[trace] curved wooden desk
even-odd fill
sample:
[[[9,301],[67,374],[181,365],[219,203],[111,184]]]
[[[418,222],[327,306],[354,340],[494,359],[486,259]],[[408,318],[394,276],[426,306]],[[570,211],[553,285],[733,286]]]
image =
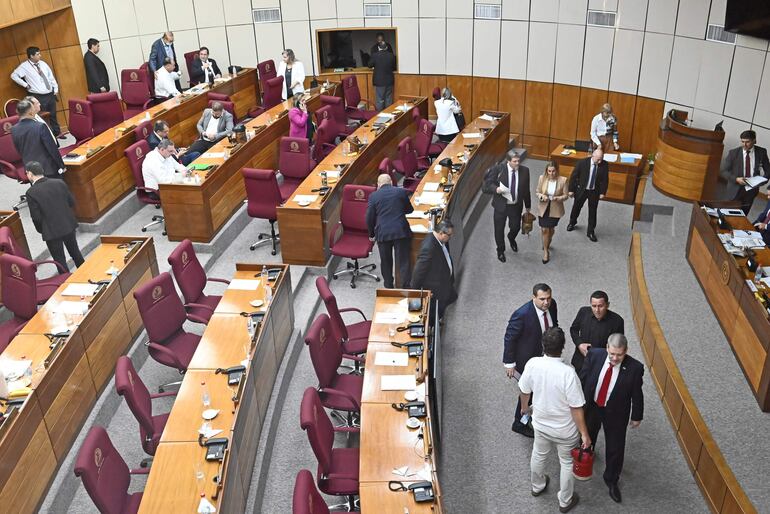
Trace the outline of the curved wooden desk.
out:
[[[686,125],[686,112],[671,110],[661,122],[658,134],[653,182],[656,188],[667,195],[685,201],[701,201],[714,199],[723,147],[724,132],[693,128]]]

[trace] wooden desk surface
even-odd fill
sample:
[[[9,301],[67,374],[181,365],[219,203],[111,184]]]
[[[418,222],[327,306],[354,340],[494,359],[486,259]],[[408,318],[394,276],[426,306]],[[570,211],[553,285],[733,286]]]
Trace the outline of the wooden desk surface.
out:
[[[11,360],[31,360],[32,377],[29,387],[35,389],[45,375],[46,370],[44,366],[44,362],[51,352],[50,346],[51,342],[45,335],[39,334],[19,334],[13,339],[0,356],[0,360],[8,359]]]
[[[381,377],[387,375],[416,375],[417,371],[418,359],[414,357],[409,358],[409,365],[404,367],[396,366],[376,366],[375,361],[377,352],[400,353],[408,353],[407,349],[398,348],[388,343],[382,343],[370,342],[368,346],[362,393],[362,403],[380,403],[389,405],[393,403],[405,403],[405,391],[381,391]],[[416,390],[421,399],[425,397],[426,390],[425,382],[417,384]]]
[[[366,482],[359,485],[359,493],[362,512],[373,513],[377,512],[384,513],[403,514],[407,508],[410,514],[435,513],[433,502],[424,502],[418,503],[414,501],[414,496],[411,491],[390,491],[387,482]],[[393,479],[401,482],[406,486],[420,480],[413,480],[414,476],[407,480],[403,479],[394,475]]]
[[[246,355],[246,345],[250,343],[250,339],[247,329],[247,318],[236,314],[219,314],[212,316],[201,339],[190,363],[187,369],[206,369],[211,370],[239,365]]]
[[[411,298],[420,298],[420,291],[414,290],[394,290],[378,289],[374,312],[369,338],[369,342],[396,342],[403,343],[414,340],[420,340],[420,338],[413,338],[409,336],[409,330],[397,332],[394,338],[389,335],[389,330],[393,323],[379,323],[377,313],[382,313],[397,314],[402,316],[405,321],[397,326],[404,327],[409,324],[409,320],[410,316],[418,316],[422,313],[415,312],[411,314],[408,309],[408,300]],[[421,321],[424,321],[428,311],[429,305],[423,300],[423,308]]]
[[[220,314],[239,314],[242,312],[249,312],[266,311],[269,306],[264,303],[266,292],[258,271],[252,270],[240,270],[235,272],[233,279],[258,281],[257,290],[249,290],[235,289],[228,287],[223,294],[222,298],[215,309],[215,313]],[[267,281],[271,289],[275,289],[282,278],[280,277],[274,281]],[[261,306],[255,307],[249,302],[258,301],[264,302]],[[269,265],[266,268],[271,269]]]

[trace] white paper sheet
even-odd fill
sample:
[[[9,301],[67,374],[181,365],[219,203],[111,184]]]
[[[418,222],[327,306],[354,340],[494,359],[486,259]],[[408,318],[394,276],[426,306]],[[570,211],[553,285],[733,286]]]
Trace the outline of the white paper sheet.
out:
[[[257,290],[261,280],[255,279],[232,279],[228,285],[228,289],[241,290]]]
[[[87,158],[86,157],[85,155],[79,155],[81,156],[73,157],[64,157],[62,158],[65,163],[78,163],[83,161]]]
[[[620,154],[621,158],[625,157],[629,158],[638,159],[642,159],[642,154],[636,153],[627,153],[621,152]]]
[[[200,156],[201,158],[216,159],[223,158],[225,154],[223,153],[225,152],[207,152]]]
[[[428,233],[429,229],[423,225],[419,224],[414,224],[416,225],[410,225],[411,231],[415,233]]]
[[[478,132],[469,132],[465,133],[461,133],[464,138],[480,138],[481,136],[482,135]]]
[[[499,182],[499,188],[503,189],[502,196],[508,201],[513,201],[513,199],[510,188],[506,186],[501,182]]]
[[[612,154],[606,153],[608,154],[604,154],[603,159],[607,162],[617,162],[618,160],[618,154]]]
[[[0,370],[7,381],[15,380],[23,376],[30,367],[32,363],[32,360],[17,360],[4,357],[0,357]]]
[[[80,315],[86,314],[88,310],[88,302],[70,301],[62,301],[54,308],[54,312],[59,313],[65,314]]]
[[[485,113],[478,117],[481,119],[487,121],[494,121],[495,119],[495,118]]]
[[[406,315],[404,313],[392,312],[376,312],[374,318],[373,323],[380,324],[400,324],[404,323],[406,319]]]
[[[217,512],[215,507],[206,497],[202,497],[200,500],[197,513],[202,514],[212,514]]]
[[[87,283],[70,283],[61,294],[64,296],[87,296],[89,297],[94,295],[98,287],[98,285]]]
[[[416,377],[411,373],[410,375],[383,375],[381,378],[381,391],[402,391],[413,390],[416,386]]]
[[[340,177],[340,173],[339,170],[323,170],[326,172],[327,178],[338,178]]]
[[[444,192],[423,192],[419,198],[421,204],[432,205],[437,205],[441,204],[444,200]]]
[[[318,195],[296,195],[294,199],[295,203],[306,203],[304,202],[310,203],[314,202],[317,199]]]
[[[752,189],[760,186],[768,181],[767,177],[760,176],[756,176],[752,177],[745,178],[745,183],[744,189],[748,191]]]
[[[440,184],[437,182],[428,182],[424,184],[423,189],[424,192],[437,192]]]
[[[378,366],[383,366],[404,367],[408,366],[408,362],[409,358],[408,353],[400,352],[377,352],[375,355],[375,360],[374,364]]]

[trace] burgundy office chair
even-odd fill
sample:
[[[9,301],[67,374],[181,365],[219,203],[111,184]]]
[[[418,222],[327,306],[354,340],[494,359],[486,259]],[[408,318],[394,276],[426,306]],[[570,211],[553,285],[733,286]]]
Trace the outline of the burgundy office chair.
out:
[[[4,116],[9,117],[17,115],[17,105],[20,99],[12,98],[5,102],[4,107]]]
[[[262,109],[267,110],[277,105],[282,102],[282,94],[284,78],[283,76],[269,79],[265,82]]]
[[[140,202],[160,208],[161,204],[160,200],[150,195],[150,193],[158,194],[157,190],[145,187],[144,177],[142,171],[142,165],[145,157],[150,152],[149,145],[146,140],[142,139],[127,148],[124,152],[132,172],[134,178],[136,195]],[[160,215],[153,215],[150,222],[142,227],[142,232],[146,232],[147,228],[159,224],[163,227],[162,235],[166,235],[165,222],[164,216]]]
[[[336,279],[341,275],[349,273],[352,275],[350,284],[352,289],[356,287],[356,279],[361,275],[369,276],[379,282],[380,278],[367,270],[376,270],[376,264],[372,263],[360,267],[358,260],[369,256],[373,248],[374,243],[370,241],[366,219],[366,213],[369,196],[377,189],[371,186],[349,184],[344,186],[339,222],[330,233],[329,240],[330,252],[334,255],[354,260],[346,263],[345,268],[334,273],[332,279]],[[341,228],[343,234],[337,236]]]
[[[250,245],[250,250],[254,250],[260,245],[270,242],[272,246],[271,255],[277,255],[277,245],[280,241],[280,236],[275,229],[277,214],[276,208],[288,198],[283,196],[274,171],[261,169],[243,168],[242,173],[244,178],[247,200],[247,214],[253,218],[267,219],[270,223],[271,233],[259,233],[257,241]]]
[[[224,109],[232,115],[234,124],[238,124],[238,119],[235,114],[235,107],[233,101],[217,100],[210,99],[207,106],[211,109],[214,102],[218,102],[222,105]]]
[[[328,155],[333,151],[336,146],[337,133],[334,128],[332,120],[325,119],[318,124],[316,131],[315,143],[313,149],[313,159],[319,164]]]
[[[283,182],[280,186],[281,194],[284,199],[288,199],[291,195],[316,166],[315,162],[310,155],[310,146],[309,141],[305,138],[298,138],[282,137],[279,144],[279,156],[278,167],[280,172],[283,177]]]
[[[154,74],[150,68],[148,62],[144,62],[140,67],[140,71],[144,74],[145,78],[145,82],[148,90],[148,93],[151,99],[151,105],[155,102],[154,96],[155,92],[154,83]]]
[[[184,53],[184,57],[187,68],[188,76],[190,77],[189,84],[191,87],[196,85],[200,82],[192,80],[191,72],[194,59],[198,56],[199,50],[195,50],[193,51]]]
[[[29,183],[26,174],[22,160],[12,140],[11,129],[19,120],[18,116],[13,116],[0,119],[0,171],[9,178],[23,184]],[[17,212],[20,206],[26,203],[26,195],[20,195],[20,201],[13,205],[12,209]]]
[[[319,117],[319,112],[326,113],[325,109],[328,108],[335,125],[337,131],[340,137],[345,137],[353,133],[358,127],[360,122],[349,124],[347,115],[345,111],[344,102],[342,98],[334,96],[325,95],[321,95],[320,99],[322,107],[315,112],[317,124],[322,119],[330,116],[323,114],[323,118]]]
[[[208,322],[214,310],[221,299],[221,295],[208,295],[203,292],[208,281],[229,284],[229,281],[221,278],[207,277],[205,271],[200,263],[190,240],[186,239],[177,245],[168,257],[168,261],[177,284],[182,293],[188,314]]]
[[[37,271],[38,266],[42,264],[54,264],[58,272],[56,275],[42,279],[37,279],[36,290],[36,297],[38,305],[46,302],[66,279],[71,275],[61,264],[53,260],[45,260],[43,261],[33,261],[34,270]],[[17,244],[9,227],[0,227],[0,252],[29,260],[22,250]]]
[[[365,122],[377,115],[377,110],[366,110],[359,107],[362,102],[366,105],[374,107],[374,105],[370,100],[361,98],[360,91],[357,81],[357,77],[353,75],[342,78],[343,86],[343,91],[345,103],[345,113],[349,118]]]
[[[330,514],[330,511],[323,498],[316,487],[311,471],[303,469],[298,472],[295,483],[292,506],[292,514]]]
[[[138,512],[143,492],[128,493],[131,475],[149,473],[149,469],[129,469],[126,463],[112,443],[106,431],[102,426],[95,425],[89,431],[78,453],[74,468],[74,474],[80,477],[86,490],[99,511],[104,514],[133,514]]]
[[[434,87],[432,91],[432,98],[435,100],[439,100],[441,97],[441,88],[437,86],[438,87]]]
[[[341,342],[343,352],[346,354],[359,356],[366,353],[372,321],[367,319],[362,310],[354,307],[339,309],[335,296],[331,291],[326,277],[320,276],[316,280],[316,286],[320,296],[325,305],[331,322],[332,332],[335,338]],[[344,312],[357,312],[362,316],[363,321],[346,325],[342,317]],[[355,365],[354,372],[360,372],[360,360],[354,360]]]
[[[394,186],[398,186],[398,178],[395,170],[390,159],[386,157],[383,158],[378,167],[379,174],[387,174],[391,179],[391,184]]]
[[[139,123],[134,130],[135,138],[136,141],[145,140],[153,131],[153,120],[146,120]]]
[[[123,69],[121,72],[121,96],[125,106],[125,118],[127,119],[136,115],[149,108],[153,102],[153,95],[150,91],[148,84],[147,74],[146,70],[138,69]]]
[[[4,253],[0,258],[0,275],[2,279],[2,297],[5,308],[14,315],[11,319],[0,324],[0,354],[6,348],[11,341],[37,312],[37,283],[35,275],[35,267],[34,263],[24,258]]]
[[[408,190],[414,192],[419,185],[420,180],[417,176],[418,168],[418,157],[411,137],[407,136],[398,144],[398,152],[399,158],[392,161],[394,168],[404,176],[403,183],[403,187]]]
[[[188,320],[205,324],[204,320],[186,312],[181,300],[177,295],[171,275],[167,272],[163,272],[136,288],[133,295],[137,303],[138,309],[148,336],[147,346],[150,356],[155,360],[163,365],[177,369],[180,374],[184,374],[202,336],[186,332],[183,328],[184,322]],[[163,392],[165,387],[176,384],[167,384],[159,388],[159,392]],[[204,309],[208,306],[199,305]]]
[[[421,119],[418,124],[414,139],[414,148],[417,153],[417,165],[418,169],[425,170],[429,168],[433,158],[439,155],[442,150],[437,146],[432,145],[432,143],[435,127],[431,122],[425,119]]]
[[[88,95],[86,99],[91,102],[92,106],[93,120],[93,130],[94,134],[100,134],[106,130],[110,129],[124,121],[124,114],[120,100],[116,91],[101,93],[92,93]]]
[[[168,418],[170,413],[161,414],[153,416],[152,400],[163,397],[176,396],[176,392],[150,394],[146,386],[137,373],[130,358],[126,356],[120,356],[117,361],[115,373],[115,385],[117,393],[125,399],[128,406],[140,426],[141,446],[148,455],[154,456]],[[142,460],[140,467],[147,467],[152,458]]]
[[[93,116],[91,102],[86,100],[78,99],[69,99],[68,102],[69,111],[68,124],[69,131],[75,139],[75,143],[59,150],[61,155],[65,155],[87,141],[93,138],[94,134],[93,129]]]
[[[273,59],[268,59],[270,60],[263,61],[257,64],[258,76],[261,88],[265,91],[267,81],[277,77],[277,71]]]
[[[317,485],[324,494],[346,497],[346,503],[329,507],[329,509],[343,508],[349,512],[355,510],[356,506],[355,498],[359,490],[359,448],[333,448],[335,431],[322,405],[317,391],[312,388],[307,388],[303,394],[300,415],[301,428],[306,431],[313,453],[318,461],[317,478]]]

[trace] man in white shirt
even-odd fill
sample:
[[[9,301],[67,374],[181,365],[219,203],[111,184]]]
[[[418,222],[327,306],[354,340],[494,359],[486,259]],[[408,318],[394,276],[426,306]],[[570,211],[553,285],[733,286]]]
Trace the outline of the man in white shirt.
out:
[[[225,110],[223,104],[217,101],[213,101],[210,108],[205,109],[197,124],[197,129],[200,137],[190,145],[187,151],[188,154],[194,152],[201,154],[207,151],[221,139],[231,133],[234,125],[232,114]]]
[[[186,167],[175,160],[173,157],[175,151],[174,144],[170,139],[163,139],[154,150],[147,155],[144,160],[142,166],[142,173],[146,189],[159,190],[159,184],[166,184],[172,182],[175,173],[180,172],[181,173],[186,171]],[[154,198],[159,199],[156,193],[150,193]]]
[[[168,98],[175,97],[181,94],[176,86],[175,81],[179,80],[180,76],[178,72],[173,71],[174,67],[174,63],[168,56],[164,61],[164,65],[157,71],[157,75],[155,79],[155,96],[159,98]]]
[[[580,382],[573,368],[560,360],[566,340],[562,329],[555,327],[545,331],[542,340],[545,356],[530,358],[519,381],[521,410],[524,415],[530,412],[535,435],[531,459],[531,495],[540,496],[548,488],[549,478],[544,472],[545,463],[551,449],[555,447],[560,461],[560,471],[559,512],[566,513],[579,502],[579,496],[574,491],[571,450],[581,442],[584,449],[590,447],[591,439],[585,422],[583,408],[585,401]],[[531,395],[532,405],[528,406]]]
[[[600,148],[606,152],[614,149],[615,151],[619,150],[617,124],[616,117],[609,103],[605,103],[602,107],[601,112],[596,115],[593,119],[591,125],[590,137],[597,148]]]
[[[32,46],[26,49],[27,60],[21,63],[11,74],[12,80],[28,91],[29,95],[33,96],[39,100],[42,110],[49,112],[49,122],[53,134],[58,137],[61,131],[57,120],[56,107],[58,89],[58,84],[49,66],[41,58],[40,48]]]

